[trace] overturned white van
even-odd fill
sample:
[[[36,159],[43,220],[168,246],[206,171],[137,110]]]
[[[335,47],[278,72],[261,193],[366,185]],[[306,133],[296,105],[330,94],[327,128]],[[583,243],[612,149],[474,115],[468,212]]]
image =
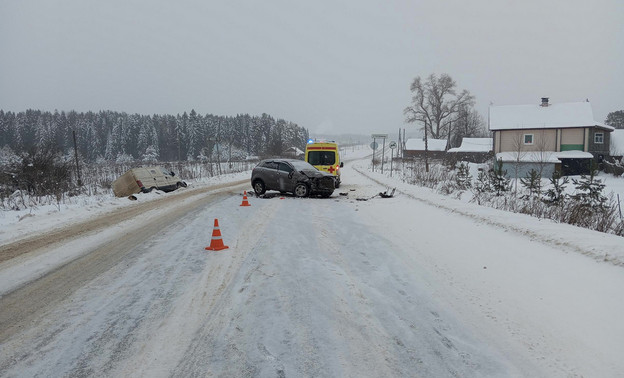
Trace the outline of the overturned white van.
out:
[[[187,184],[172,172],[160,167],[145,167],[141,168],[134,168],[129,170],[117,179],[111,183],[115,196],[120,197],[124,197],[141,192],[147,193],[155,189],[167,192],[175,190],[181,187],[186,187]]]

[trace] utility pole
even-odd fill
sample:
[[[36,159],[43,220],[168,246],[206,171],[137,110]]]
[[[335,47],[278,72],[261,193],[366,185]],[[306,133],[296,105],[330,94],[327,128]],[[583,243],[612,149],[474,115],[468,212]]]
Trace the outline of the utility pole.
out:
[[[217,156],[217,160],[218,174],[221,175],[222,173],[221,168],[220,155],[219,151],[220,137],[220,133],[221,119],[218,120],[216,138]]]
[[[75,154],[75,158],[77,174],[77,182],[78,186],[82,186],[80,171],[78,155],[77,148],[76,135],[75,130],[72,130],[73,136],[74,148]]]
[[[406,131],[404,127],[403,130],[403,145],[401,147],[401,158],[404,158],[404,152],[406,145],[406,138],[405,133]]]
[[[425,119],[425,132],[424,137],[425,149],[424,153],[425,159],[426,172],[428,173],[429,172],[428,153],[428,139],[427,126],[427,122]]]
[[[375,169],[375,151],[377,147],[376,139],[377,138],[373,137],[373,143],[371,144],[372,150],[373,148],[372,161],[372,170],[374,173]]]

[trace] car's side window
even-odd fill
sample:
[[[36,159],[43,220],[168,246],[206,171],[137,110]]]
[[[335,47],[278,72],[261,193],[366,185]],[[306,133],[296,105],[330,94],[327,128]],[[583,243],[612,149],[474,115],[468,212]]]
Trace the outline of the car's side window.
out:
[[[265,162],[263,165],[264,168],[273,169],[277,169],[278,167],[277,163],[276,162],[268,161],[270,162]]]
[[[285,163],[281,162],[280,164],[279,162],[279,170],[284,172],[289,173],[293,171],[293,168],[289,165]]]

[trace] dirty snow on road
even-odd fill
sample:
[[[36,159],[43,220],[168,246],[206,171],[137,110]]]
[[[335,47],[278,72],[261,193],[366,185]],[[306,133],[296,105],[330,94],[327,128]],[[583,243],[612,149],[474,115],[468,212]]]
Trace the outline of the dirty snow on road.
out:
[[[617,256],[624,254],[621,238],[485,208],[437,196],[429,191],[400,184],[384,176],[368,172],[368,161],[349,162],[343,171],[343,186],[329,199],[299,199],[288,196],[249,197],[251,207],[240,207],[242,188],[234,188],[218,200],[199,207],[129,250],[118,262],[71,293],[29,325],[0,343],[0,376],[283,376],[347,377],[412,376],[617,376],[624,368],[620,357],[624,347],[624,326],[620,320],[624,302],[618,288],[624,287],[624,267],[599,259],[595,247]],[[218,218],[226,250],[208,251],[214,219]],[[374,195],[391,187],[398,187],[394,198],[383,199]],[[0,264],[0,280],[11,273]]]

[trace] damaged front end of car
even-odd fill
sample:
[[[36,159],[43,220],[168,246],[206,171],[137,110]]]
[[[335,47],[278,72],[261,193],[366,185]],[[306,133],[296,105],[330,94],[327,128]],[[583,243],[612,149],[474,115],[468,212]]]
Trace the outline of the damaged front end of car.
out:
[[[335,179],[333,175],[318,171],[302,171],[303,175],[308,179],[307,184],[309,185],[311,194],[315,194],[323,196],[328,197],[334,192],[336,183]]]

